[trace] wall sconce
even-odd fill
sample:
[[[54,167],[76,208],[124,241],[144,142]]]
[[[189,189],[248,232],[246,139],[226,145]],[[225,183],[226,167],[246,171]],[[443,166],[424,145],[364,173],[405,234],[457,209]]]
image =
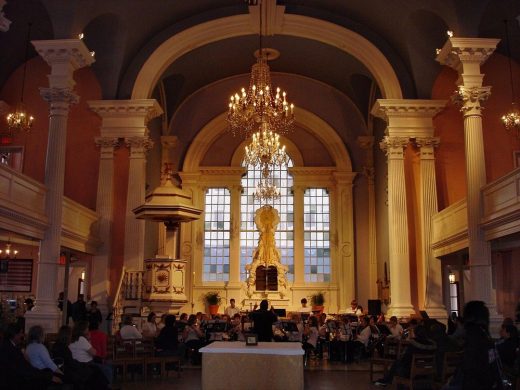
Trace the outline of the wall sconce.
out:
[[[451,272],[450,272],[448,276],[448,277],[450,284],[454,284],[456,279],[455,278],[455,274]]]

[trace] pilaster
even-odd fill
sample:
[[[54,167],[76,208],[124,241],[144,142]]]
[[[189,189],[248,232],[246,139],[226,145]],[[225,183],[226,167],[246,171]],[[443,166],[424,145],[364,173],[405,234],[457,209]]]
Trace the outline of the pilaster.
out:
[[[304,214],[304,193],[306,188],[302,185],[293,185],[292,190],[293,194],[294,220],[294,263],[294,284],[301,287],[304,283],[304,249],[303,251],[304,243],[304,222],[303,218]]]
[[[496,312],[496,299],[492,286],[491,244],[485,240],[484,233],[480,225],[483,214],[482,207],[482,186],[486,184],[485,156],[482,128],[482,104],[490,95],[490,87],[482,85],[484,75],[480,71],[480,67],[494,51],[499,40],[495,39],[469,38],[449,38],[437,57],[437,61],[453,68],[459,73],[458,88],[454,100],[460,104],[464,119],[465,154],[466,158],[468,233],[468,244],[471,281],[468,299],[484,301],[488,307],[493,321],[498,320]]]
[[[41,242],[38,270],[35,308],[26,314],[26,327],[38,324],[43,326],[46,332],[56,332],[60,322],[60,316],[56,305],[57,265],[61,250],[61,237],[64,181],[67,126],[68,115],[70,105],[78,102],[79,98],[72,90],[74,85],[73,72],[77,69],[89,65],[94,61],[88,50],[81,40],[53,40],[51,41],[33,41],[36,50],[51,67],[51,73],[49,77],[49,88],[40,88],[42,98],[49,103],[49,126],[45,173],[45,184],[47,191],[45,202],[45,212],[49,221],[49,225]]]
[[[100,217],[98,222],[99,236],[103,238],[103,242],[92,262],[91,291],[92,299],[98,302],[98,306],[104,315],[108,314],[110,302],[108,302],[110,289],[109,282],[109,272],[111,261],[113,210],[114,165],[114,149],[120,146],[118,138],[104,137],[99,137],[94,140],[100,151],[99,174],[97,192],[97,211]]]
[[[408,230],[405,175],[404,170],[404,156],[403,149],[407,147],[409,140],[405,137],[395,137],[385,136],[380,145],[386,153],[388,161],[388,201],[389,223],[389,251],[390,285],[391,303],[387,315],[394,315],[400,317],[408,316],[414,312],[411,302],[410,277],[410,261],[408,241]]]
[[[231,221],[230,244],[230,271],[228,287],[233,287],[239,290],[241,286],[240,279],[240,236],[241,214],[241,197],[243,189],[240,184],[236,184],[228,186],[230,192],[231,208]]]
[[[420,215],[421,243],[420,252],[423,265],[422,272],[419,276],[422,280],[421,284],[425,288],[420,292],[422,296],[423,307],[430,317],[440,319],[447,319],[447,313],[442,301],[442,280],[441,263],[439,259],[435,258],[431,247],[432,233],[432,218],[438,211],[436,184],[435,163],[434,149],[439,145],[439,138],[435,137],[425,137],[421,138],[416,138],[416,143],[419,148],[420,164]]]
[[[357,140],[361,148],[366,151],[365,165],[363,167],[362,174],[366,177],[367,183],[368,205],[368,261],[369,267],[368,271],[369,279],[368,281],[369,285],[369,299],[377,299],[377,242],[376,223],[375,196],[375,180],[374,157],[374,136],[359,136]]]

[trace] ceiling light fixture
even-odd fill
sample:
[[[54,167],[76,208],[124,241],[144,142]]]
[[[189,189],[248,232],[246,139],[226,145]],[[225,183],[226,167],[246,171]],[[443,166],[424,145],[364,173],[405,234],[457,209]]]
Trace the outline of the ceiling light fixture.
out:
[[[25,60],[23,70],[22,84],[20,101],[17,105],[14,112],[9,112],[6,118],[7,122],[7,129],[0,133],[0,140],[3,145],[12,143],[14,137],[17,132],[24,131],[29,131],[32,126],[34,119],[32,115],[27,112],[23,100],[26,77],[28,57],[31,29],[32,24],[29,22],[25,52]]]
[[[247,138],[263,123],[268,123],[270,129],[275,132],[281,134],[289,132],[292,128],[294,124],[294,105],[288,103],[286,92],[279,88],[273,89],[271,82],[270,69],[267,63],[270,50],[262,47],[262,1],[259,1],[260,28],[259,39],[259,50],[255,53],[258,61],[252,66],[250,80],[248,89],[242,88],[240,92],[231,96],[229,104],[228,117],[228,121],[231,132],[235,135],[242,135]]]
[[[506,130],[506,131],[520,139],[520,114],[516,105],[516,98],[513,77],[512,64],[510,47],[508,23],[506,19],[504,21],[506,36],[506,45],[509,64],[509,71],[511,90],[511,97],[512,99],[511,110],[502,116],[501,119]]]

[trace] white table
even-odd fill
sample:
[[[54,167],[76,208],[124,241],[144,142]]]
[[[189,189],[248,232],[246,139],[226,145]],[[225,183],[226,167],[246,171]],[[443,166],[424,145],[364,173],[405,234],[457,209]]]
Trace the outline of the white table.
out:
[[[200,349],[203,357],[202,362],[202,390],[256,389],[260,390],[267,389],[300,390],[304,388],[303,361],[304,351],[300,343],[288,342],[259,342],[257,346],[246,346],[244,342],[222,342],[218,341]]]

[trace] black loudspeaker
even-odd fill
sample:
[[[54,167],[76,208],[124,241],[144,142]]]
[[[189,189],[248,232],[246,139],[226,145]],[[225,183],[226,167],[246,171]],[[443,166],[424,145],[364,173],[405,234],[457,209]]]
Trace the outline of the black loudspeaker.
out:
[[[377,315],[381,314],[381,300],[377,299],[378,300],[368,300],[368,311],[369,315]]]

